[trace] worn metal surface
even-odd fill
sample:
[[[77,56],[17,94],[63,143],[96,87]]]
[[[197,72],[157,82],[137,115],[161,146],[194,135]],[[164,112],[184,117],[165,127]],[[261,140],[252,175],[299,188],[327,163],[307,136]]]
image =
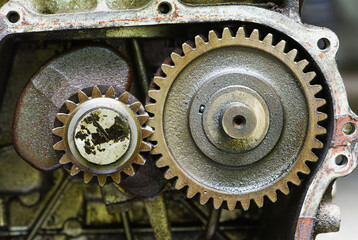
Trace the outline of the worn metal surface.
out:
[[[162,1],[152,1],[145,7],[140,9],[129,11],[116,11],[109,9],[106,4],[100,4],[89,14],[77,14],[73,13],[67,14],[45,15],[40,15],[29,7],[27,1],[15,0],[4,5],[0,12],[0,20],[4,25],[3,29],[0,33],[0,40],[4,37],[9,34],[28,32],[36,32],[51,31],[69,29],[98,28],[108,28],[130,26],[140,26],[158,24],[186,23],[214,21],[228,21],[248,19],[248,16],[256,16],[252,20],[256,18],[258,22],[262,22],[259,17],[261,14],[257,11],[257,7],[237,5],[207,6],[200,6],[186,5],[177,0],[166,1],[171,7],[168,13],[164,14],[157,10]],[[281,10],[288,15],[298,17],[298,12],[299,0],[286,1],[288,2]],[[10,22],[6,19],[7,13],[16,11],[20,16],[20,20],[14,24]],[[274,14],[282,15],[282,14],[271,12]],[[245,11],[241,10],[245,7]]]
[[[205,77],[198,75],[199,81],[205,81],[196,92],[190,105],[189,122],[192,137],[199,148],[210,158],[220,163],[232,166],[241,166],[248,165],[257,161],[270,152],[280,137],[283,125],[283,113],[280,99],[275,91],[267,80],[263,78],[259,79],[250,74],[242,73],[240,67],[233,64],[228,66],[226,71],[218,70],[216,77],[209,78],[206,82]],[[226,133],[224,128],[222,127],[225,108],[237,103],[242,104],[252,113],[251,119],[245,119],[245,126],[241,129],[232,123],[236,116],[240,117],[241,115],[236,115],[228,122],[236,134],[241,134],[246,132],[247,137],[235,138]],[[266,136],[267,144],[259,145]],[[215,72],[215,67],[211,61],[211,67]],[[210,56],[216,59],[218,53]],[[199,66],[205,58],[195,65]],[[217,67],[222,69],[224,64]],[[236,159],[232,160],[235,155]],[[247,130],[252,132],[247,133]]]
[[[54,134],[62,138],[52,147],[56,150],[65,152],[59,161],[62,164],[72,163],[71,173],[72,177],[82,171],[84,172],[84,182],[89,183],[94,176],[96,176],[101,187],[107,182],[107,176],[111,176],[112,180],[117,183],[120,183],[121,177],[121,171],[131,176],[135,175],[132,163],[142,165],[146,162],[138,152],[148,152],[151,148],[151,144],[142,140],[150,135],[154,132],[151,128],[144,126],[149,117],[141,103],[136,98],[126,91],[122,89],[117,91],[112,87],[108,87],[104,95],[96,85],[92,90],[91,96],[87,96],[84,92],[80,91],[78,93],[79,104],[67,99],[66,103],[69,113],[58,113],[56,118],[64,124],[52,130]]]
[[[155,235],[156,239],[161,240],[170,240],[172,239],[171,232],[171,227],[170,222],[168,217],[168,213],[165,201],[164,195],[161,195],[155,198],[145,200],[144,203],[147,212]]]
[[[147,104],[146,109],[155,115],[147,123],[156,130],[150,138],[158,143],[151,153],[162,155],[157,163],[158,167],[169,167],[165,175],[167,179],[178,177],[175,186],[178,189],[188,186],[187,196],[190,198],[197,194],[200,194],[200,201],[203,205],[212,197],[215,208],[219,208],[225,200],[229,209],[233,210],[239,202],[246,211],[250,205],[250,201],[254,200],[257,206],[263,207],[263,197],[267,196],[273,203],[277,200],[277,189],[287,195],[289,193],[288,182],[299,185],[300,180],[296,173],[308,174],[310,170],[304,162],[309,161],[314,162],[318,159],[311,149],[320,149],[324,145],[315,137],[326,133],[326,129],[317,124],[328,117],[317,109],[325,104],[325,100],[314,97],[323,87],[316,84],[310,84],[317,74],[313,72],[303,72],[308,64],[308,60],[295,61],[298,50],[289,48],[285,54],[286,41],[282,40],[277,45],[272,45],[272,34],[265,35],[263,40],[259,41],[259,32],[256,28],[249,36],[245,36],[245,29],[241,27],[233,36],[229,29],[225,28],[220,39],[215,32],[211,31],[207,42],[198,35],[195,39],[195,46],[183,44],[184,56],[172,52],[171,57],[174,64],[170,65],[166,63],[162,65],[163,75],[154,77],[155,84],[159,86],[159,90],[151,89],[148,94],[155,102]],[[187,117],[190,111],[191,100],[196,92],[213,75],[223,75],[225,85],[241,86],[241,72],[249,75],[258,76],[268,82],[280,97],[284,115],[284,123],[282,133],[275,148],[267,156],[257,153],[262,158],[254,164],[241,168],[216,163],[201,153],[193,142]],[[231,162],[240,159],[240,155],[232,155]],[[228,78],[233,73],[239,73],[238,77]],[[217,82],[219,89],[226,87]],[[237,100],[232,95],[229,99]],[[259,94],[261,89],[255,89]],[[209,128],[213,125],[204,125]],[[276,113],[272,110],[270,114]]]
[[[16,1],[12,1],[0,9],[0,34],[2,38],[9,34],[29,32],[37,32],[72,29],[83,29],[146,25],[186,23],[220,21],[240,21],[260,24],[276,29],[292,38],[312,56],[312,61],[322,72],[322,78],[327,83],[329,94],[332,98],[332,114],[334,121],[329,124],[335,124],[334,129],[330,129],[329,135],[334,134],[333,143],[327,146],[328,154],[322,156],[323,162],[312,183],[304,201],[297,227],[296,239],[308,239],[312,234],[313,225],[319,203],[330,181],[335,178],[349,174],[356,166],[356,141],[356,133],[349,136],[343,134],[341,129],[348,120],[357,126],[357,117],[349,109],[342,80],[336,66],[335,57],[339,44],[336,35],[329,30],[300,24],[296,1],[290,1],[283,12],[294,18],[289,18],[279,13],[249,6],[206,6],[195,7],[184,5],[177,1],[168,1],[173,7],[171,12],[165,15],[157,11],[158,6],[161,1],[154,1],[146,7],[132,12],[110,11],[105,14],[101,12],[109,8],[102,5],[89,14],[61,14],[54,16],[48,16],[40,15],[24,7]],[[120,28],[116,29],[105,29],[103,33],[113,36],[139,36],[135,29]],[[5,16],[12,10],[19,11],[20,19],[18,23],[10,23]],[[330,48],[322,50],[317,47],[317,41],[323,37],[329,40]],[[333,162],[335,157],[341,154],[345,154],[347,158],[346,165],[339,166]],[[82,31],[72,31],[73,36],[84,36]]]
[[[48,179],[45,174],[37,171],[27,164],[17,155],[12,146],[7,147],[0,148],[0,166],[1,164],[0,173],[0,194],[7,195],[5,194],[11,195],[15,194],[19,195],[26,194],[30,194],[39,191],[44,188]]]
[[[39,169],[46,170],[55,169],[60,166],[55,150],[51,147],[53,144],[53,135],[51,131],[54,127],[56,114],[63,105],[67,99],[69,99],[80,90],[98,85],[104,85],[108,84],[123,89],[128,90],[130,86],[132,75],[132,70],[124,58],[106,47],[86,47],[68,53],[51,61],[38,72],[27,84],[18,101],[13,127],[13,141],[16,151],[33,166]]]

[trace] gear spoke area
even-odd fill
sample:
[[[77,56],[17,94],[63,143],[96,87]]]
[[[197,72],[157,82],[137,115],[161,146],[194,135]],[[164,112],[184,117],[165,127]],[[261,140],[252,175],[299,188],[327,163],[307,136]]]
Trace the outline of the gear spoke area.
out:
[[[220,208],[224,202],[229,210],[237,208],[249,209],[252,199],[258,207],[263,207],[265,195],[274,203],[277,199],[277,190],[289,195],[288,181],[298,186],[301,181],[297,173],[309,174],[310,170],[305,161],[315,162],[319,159],[311,150],[323,148],[323,144],[315,137],[326,133],[326,129],[317,124],[328,116],[317,110],[326,103],[324,99],[317,98],[316,94],[321,91],[322,86],[312,83],[316,76],[315,72],[304,71],[309,64],[306,59],[298,60],[298,50],[288,48],[285,40],[277,41],[271,33],[262,38],[258,30],[249,31],[241,27],[235,34],[226,27],[220,35],[210,30],[207,40],[200,36],[195,37],[195,43],[183,43],[182,50],[171,53],[171,59],[162,65],[162,71],[154,79],[149,95],[151,99],[146,106],[146,110],[154,115],[147,124],[156,130],[149,139],[158,143],[150,153],[161,155],[157,163],[157,167],[168,167],[164,176],[168,179],[176,179],[175,189],[187,188],[187,197],[191,198],[199,194],[201,204],[206,204],[212,198],[215,208]]]

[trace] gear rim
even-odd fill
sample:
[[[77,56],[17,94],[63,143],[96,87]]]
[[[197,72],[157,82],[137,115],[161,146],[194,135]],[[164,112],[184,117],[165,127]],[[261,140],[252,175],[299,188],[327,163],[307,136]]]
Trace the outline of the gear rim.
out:
[[[229,209],[234,210],[239,200],[244,210],[248,210],[252,199],[259,207],[263,206],[264,196],[267,196],[274,203],[277,199],[276,191],[279,190],[287,195],[289,193],[288,182],[299,185],[301,181],[297,173],[309,174],[310,170],[305,162],[307,161],[316,162],[318,159],[311,149],[320,149],[324,145],[315,137],[326,133],[326,129],[318,125],[319,122],[327,118],[326,114],[318,111],[318,108],[324,105],[326,100],[314,97],[323,87],[317,84],[311,85],[310,83],[316,76],[315,72],[304,72],[304,70],[309,63],[307,60],[294,61],[297,55],[297,50],[293,49],[286,53],[285,51],[286,43],[283,39],[277,45],[273,45],[273,38],[272,34],[267,34],[262,41],[259,38],[259,31],[255,28],[249,37],[246,37],[244,28],[240,27],[234,37],[229,29],[225,28],[220,39],[214,31],[209,31],[209,41],[205,42],[203,38],[198,35],[195,39],[195,48],[186,43],[183,46],[184,57],[174,52],[171,56],[174,66],[163,63],[162,68],[167,77],[156,76],[153,81],[159,86],[159,90],[151,90],[148,95],[157,102],[146,106],[147,111],[153,113],[154,117],[150,119],[149,125],[155,128],[156,131],[150,139],[157,142],[157,146],[152,150],[152,154],[161,154],[162,156],[157,162],[157,167],[170,167],[164,176],[168,179],[178,177],[174,188],[179,189],[188,186],[187,196],[190,198],[200,192],[200,203],[205,204],[211,197],[214,201],[214,207],[219,208],[225,200]],[[286,174],[270,186],[257,192],[241,195],[233,195],[220,192],[210,189],[202,184],[198,183],[185,173],[175,161],[168,148],[163,133],[163,125],[161,115],[165,106],[159,105],[161,98],[165,98],[177,74],[186,66],[185,61],[189,58],[189,62],[207,51],[225,46],[229,46],[231,44],[255,48],[271,54],[286,65],[295,75],[300,83],[307,101],[309,104],[308,112],[309,120],[304,144],[301,149],[299,155]]]
[[[151,144],[143,140],[152,134],[153,130],[149,127],[145,125],[149,117],[142,105],[136,98],[132,96],[126,91],[122,91],[120,95],[116,97],[116,91],[114,87],[107,87],[106,93],[103,95],[99,87],[95,86],[92,90],[91,96],[89,96],[81,90],[77,92],[78,100],[78,104],[72,101],[68,100],[65,102],[66,108],[70,111],[67,113],[58,113],[57,118],[63,125],[52,130],[53,134],[62,138],[52,147],[56,150],[65,152],[64,153],[59,161],[63,165],[72,164],[70,175],[73,176],[82,171],[83,173],[84,182],[88,183],[96,176],[100,186],[104,186],[107,181],[107,177],[110,176],[115,183],[119,184],[121,179],[121,173],[123,172],[131,177],[136,173],[132,165],[132,164],[145,165],[145,159],[141,156],[140,152],[149,152],[153,148]],[[79,120],[90,111],[88,110],[83,112],[75,122],[70,120],[76,115],[78,111],[82,110],[83,105],[90,103],[96,104],[96,101],[102,101],[100,100],[108,101],[112,104],[116,104],[125,108],[129,115],[133,116],[133,120],[138,127],[138,140],[133,151],[131,156],[122,164],[115,162],[113,163],[118,165],[115,169],[111,169],[114,164],[110,164],[105,167],[88,162],[87,166],[84,166],[73,154],[72,149],[78,148],[74,143],[71,150],[69,146],[69,141],[75,141],[70,137],[68,140],[68,130],[70,123],[74,124],[75,128],[71,130],[75,130]],[[89,108],[91,111],[102,108],[100,105]],[[91,168],[91,166],[99,166],[98,170]],[[129,153],[127,150],[125,154]]]

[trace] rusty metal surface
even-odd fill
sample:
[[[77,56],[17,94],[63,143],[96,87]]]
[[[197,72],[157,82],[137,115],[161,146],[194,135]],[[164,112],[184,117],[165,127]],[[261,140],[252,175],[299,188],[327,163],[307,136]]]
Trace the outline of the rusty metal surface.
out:
[[[357,117],[349,108],[343,82],[336,65],[335,58],[339,45],[336,35],[331,30],[301,24],[293,2],[292,11],[287,11],[287,16],[272,11],[250,6],[216,6],[194,7],[185,5],[176,0],[168,1],[172,6],[172,11],[167,14],[160,14],[157,9],[161,1],[153,1],[146,7],[133,11],[124,12],[110,10],[102,5],[90,13],[74,14],[40,15],[26,8],[24,1],[11,1],[3,6],[0,10],[0,40],[10,34],[37,32],[47,32],[59,30],[77,29],[77,30],[97,28],[109,28],[153,25],[187,23],[227,21],[238,21],[262,24],[267,27],[278,29],[283,33],[291,37],[307,51],[311,54],[312,60],[322,72],[332,99],[332,110],[334,129],[330,132],[333,136],[331,144],[320,168],[313,180],[306,195],[298,221],[295,239],[309,239],[312,234],[314,222],[319,204],[328,185],[333,179],[347,175],[356,167],[357,137],[356,132],[349,137],[342,132],[343,123],[350,121],[358,126]],[[21,15],[18,23],[11,23],[5,18],[10,11],[16,11]],[[317,47],[317,41],[322,38],[327,38],[330,43],[329,48],[322,50]],[[335,163],[335,157],[343,153],[347,158],[346,164],[342,166]],[[78,31],[73,31],[74,36],[81,36],[84,32]],[[36,94],[33,84],[29,84],[29,88],[33,89],[31,94]],[[32,143],[37,138],[35,133],[35,137],[29,136]],[[35,144],[48,144],[45,142],[35,141]],[[104,29],[105,34],[110,34],[110,29]],[[49,103],[48,108],[54,108]],[[120,28],[117,34],[121,34]],[[47,108],[42,110],[48,112]],[[23,145],[29,147],[28,143]]]
[[[44,67],[29,81],[20,97],[16,108],[13,131],[13,140],[16,151],[33,166],[39,169],[46,170],[57,169],[60,165],[55,151],[52,147],[54,140],[51,130],[54,126],[56,114],[66,100],[71,98],[74,94],[80,90],[97,85],[105,85],[110,84],[116,87],[127,90],[129,89],[132,77],[132,71],[126,60],[121,56],[109,49],[104,47],[86,47],[66,54],[51,61]]]
[[[4,23],[3,29],[0,33],[0,40],[7,35],[18,33],[52,31],[70,29],[101,28],[107,28],[131,26],[139,26],[159,24],[185,23],[223,21],[241,20],[251,15],[259,21],[261,14],[256,12],[259,8],[251,6],[235,5],[209,6],[196,6],[184,4],[177,0],[166,1],[170,6],[170,12],[163,14],[158,9],[162,1],[153,1],[145,7],[140,9],[129,11],[116,11],[109,9],[106,4],[100,4],[92,11],[81,14],[70,13],[66,14],[46,15],[40,15],[29,7],[27,1],[13,0],[4,5],[0,12],[0,22]],[[287,6],[281,10],[289,15],[298,17],[298,0],[287,1]],[[7,19],[8,12],[17,12],[21,18],[18,22],[12,23]],[[245,7],[245,11],[241,10]],[[282,15],[280,13],[275,14]]]

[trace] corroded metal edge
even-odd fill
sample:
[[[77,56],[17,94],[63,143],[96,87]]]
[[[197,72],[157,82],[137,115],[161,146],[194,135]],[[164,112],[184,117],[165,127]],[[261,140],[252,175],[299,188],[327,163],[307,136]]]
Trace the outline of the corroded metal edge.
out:
[[[318,67],[324,70],[323,74],[327,82],[333,101],[333,111],[335,122],[345,122],[347,118],[354,119],[353,123],[358,126],[357,116],[349,109],[347,98],[342,79],[336,65],[335,56],[339,46],[338,37],[328,29],[304,25],[296,18],[290,18],[279,13],[251,6],[219,6],[192,7],[181,4],[176,0],[172,0],[173,10],[170,14],[164,15],[159,14],[157,10],[158,1],[154,1],[144,9],[118,14],[118,11],[110,11],[103,15],[103,10],[96,12],[77,14],[63,14],[48,16],[35,14],[14,1],[10,2],[0,9],[0,40],[10,34],[33,32],[41,32],[74,29],[85,29],[151,25],[166,24],[229,21],[247,21],[264,25],[280,30],[300,43],[312,56]],[[332,145],[328,152],[321,168],[315,177],[309,189],[302,207],[296,230],[295,239],[307,239],[301,233],[313,232],[309,224],[303,224],[308,219],[313,219],[317,210],[320,201],[329,183],[335,178],[344,176],[352,172],[357,165],[356,158],[356,134],[351,140],[340,134],[341,130],[338,123],[333,131],[335,134]],[[348,163],[343,170],[333,165],[334,157],[342,153],[347,153]],[[17,10],[20,14],[21,22],[11,25],[6,19],[6,14],[12,10]],[[317,46],[317,41],[322,38],[327,38],[331,43],[329,51],[321,51]]]

